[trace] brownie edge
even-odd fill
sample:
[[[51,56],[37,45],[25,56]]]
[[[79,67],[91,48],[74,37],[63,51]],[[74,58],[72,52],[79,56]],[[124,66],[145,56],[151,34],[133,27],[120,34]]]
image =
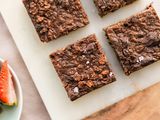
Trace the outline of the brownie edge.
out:
[[[141,12],[137,14],[132,16],[129,18],[125,20],[110,26],[105,29],[106,35],[111,45],[115,51],[124,71],[126,75],[128,75],[149,65],[160,60],[160,20],[155,10],[152,5],[151,5]]]
[[[72,31],[74,31],[78,29],[79,28],[86,26],[89,22],[87,15],[84,10],[80,1],[81,0],[23,0],[24,5],[32,21],[41,41],[44,42],[48,42],[56,39],[60,37],[68,34]]]
[[[67,47],[57,51],[51,54],[50,57],[55,69],[58,74],[69,97],[71,101],[73,101],[86,94],[92,91],[105,85],[113,82],[116,80],[114,75],[112,71],[109,67],[108,63],[100,45],[97,40],[96,36],[93,34],[73,44],[67,46]]]

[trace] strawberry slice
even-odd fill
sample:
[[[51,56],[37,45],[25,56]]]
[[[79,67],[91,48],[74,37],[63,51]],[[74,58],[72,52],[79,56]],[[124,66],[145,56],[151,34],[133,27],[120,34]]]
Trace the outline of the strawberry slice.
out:
[[[12,78],[12,76],[8,67],[8,62],[6,61],[5,60],[2,64],[0,74],[0,101],[5,105],[12,106],[17,104],[17,100],[15,92],[13,83]]]

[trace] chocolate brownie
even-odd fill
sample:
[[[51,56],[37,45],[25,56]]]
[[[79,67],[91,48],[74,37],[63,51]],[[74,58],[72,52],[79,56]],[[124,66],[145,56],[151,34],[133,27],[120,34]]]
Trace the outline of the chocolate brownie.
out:
[[[67,35],[69,32],[77,30],[79,28],[83,27],[89,23],[88,18],[81,4],[80,0],[23,0],[23,2],[33,23],[37,32],[39,35],[41,41],[44,42],[48,42],[57,38],[64,35]]]
[[[113,12],[122,7],[132,3],[137,0],[94,0],[94,2],[99,12],[99,15],[102,16],[103,16],[109,13],[109,12]]]
[[[156,13],[156,12],[152,6],[148,6],[144,11],[116,24],[110,26],[105,29],[105,31],[111,45],[114,49],[119,59],[124,71],[126,75],[130,75],[131,73],[136,71],[159,60],[160,60],[160,20]]]
[[[107,84],[111,83],[115,81],[115,77],[112,71],[109,67],[108,63],[104,54],[97,40],[95,35],[93,34],[73,44],[68,46],[65,48],[51,54],[50,57],[53,64],[66,90],[71,101],[75,100],[80,97],[90,92]]]

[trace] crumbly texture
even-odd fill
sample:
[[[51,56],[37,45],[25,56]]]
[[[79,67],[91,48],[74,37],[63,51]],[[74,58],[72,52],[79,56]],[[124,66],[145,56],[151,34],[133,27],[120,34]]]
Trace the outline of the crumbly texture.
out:
[[[102,16],[103,16],[111,12],[113,12],[122,7],[132,3],[137,0],[94,0],[94,2],[99,12],[99,15]]]
[[[65,48],[51,54],[50,57],[53,64],[65,88],[67,92],[69,97],[72,101],[94,90],[112,82],[115,81],[115,77],[108,64],[106,60],[106,58],[99,44],[96,39],[96,36],[93,34],[79,41],[74,44],[70,45]]]
[[[159,60],[160,60],[160,20],[157,15],[156,12],[152,6],[149,6],[149,7],[140,13],[133,16],[127,19],[116,24],[112,25],[105,29],[105,31],[111,45],[114,49],[118,57],[126,75],[130,75],[131,73]]]
[[[67,35],[69,32],[77,30],[79,28],[83,27],[89,23],[88,18],[81,4],[80,0],[23,0],[23,2],[33,23],[37,32],[39,35],[41,41],[44,42],[48,42],[57,38],[64,35]]]

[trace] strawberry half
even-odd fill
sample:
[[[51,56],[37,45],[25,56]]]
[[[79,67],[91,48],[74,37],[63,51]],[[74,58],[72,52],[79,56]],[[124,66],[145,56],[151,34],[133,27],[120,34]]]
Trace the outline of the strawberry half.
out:
[[[5,105],[12,106],[17,104],[17,100],[14,87],[12,79],[12,76],[8,67],[8,62],[6,61],[5,60],[2,64],[0,74],[0,101]]]

